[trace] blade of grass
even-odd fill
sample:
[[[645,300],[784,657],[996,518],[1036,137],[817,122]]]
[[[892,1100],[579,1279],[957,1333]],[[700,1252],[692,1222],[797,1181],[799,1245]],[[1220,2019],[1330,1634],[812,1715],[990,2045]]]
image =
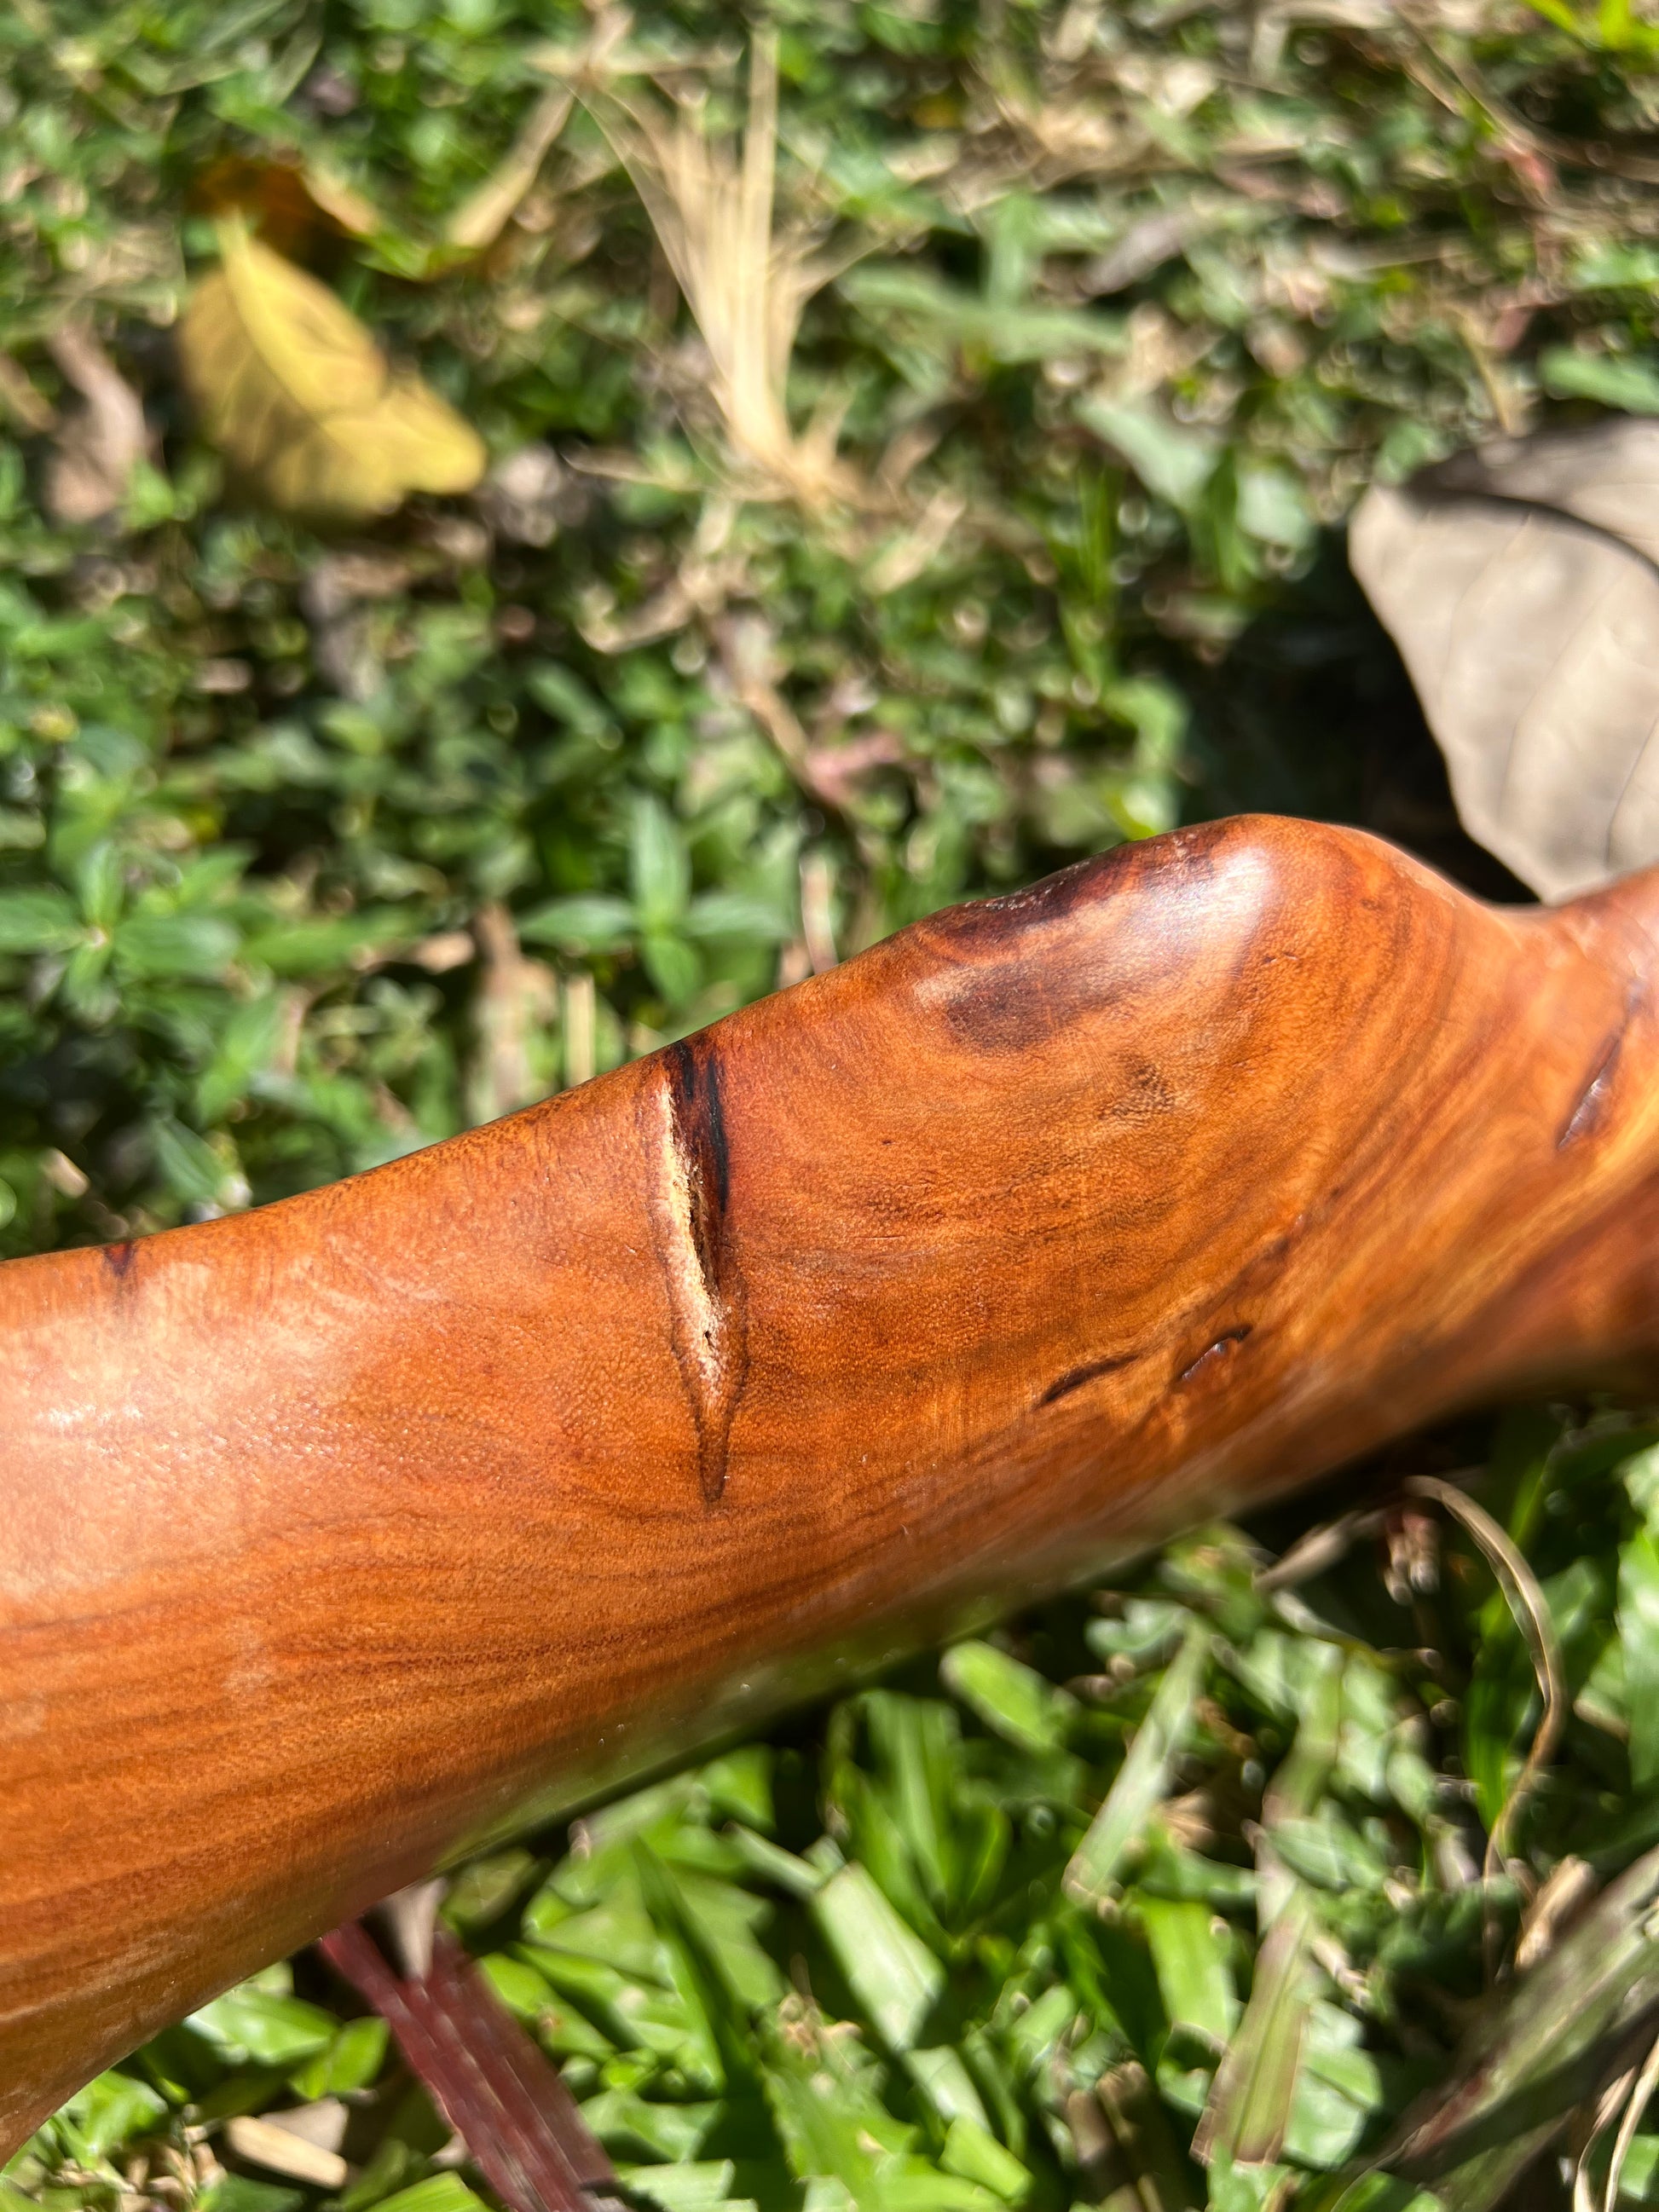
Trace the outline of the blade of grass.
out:
[[[1602,2212],[1613,2212],[1619,2198],[1620,2182],[1630,2149],[1656,2087],[1659,2086],[1659,2038],[1656,2038],[1649,2049],[1626,2101],[1611,2157],[1603,2194]]]
[[[1161,1683],[1121,1770],[1069,1863],[1063,1880],[1066,1893],[1077,1904],[1097,1911],[1108,1897],[1127,1850],[1142,1832],[1148,1816],[1167,1793],[1173,1765],[1188,1729],[1212,1635],[1208,1624],[1194,1620]]]
[[[898,1916],[866,1869],[855,1863],[842,1868],[811,1897],[809,1908],[859,2002],[890,2050],[901,2053],[914,2047],[927,2018],[941,1993],[945,1978],[940,1963]]]
[[[1386,2172],[1431,2188],[1447,2212],[1486,2212],[1616,2065],[1659,2005],[1659,1849],[1640,1859],[1611,1886],[1538,1967],[1520,1978],[1488,2006],[1469,2036],[1450,2079],[1407,2114],[1375,2163]]]
[[[1298,1884],[1273,1922],[1257,1956],[1251,1996],[1243,2020],[1227,2048],[1193,2141],[1193,2155],[1204,2164],[1220,2153],[1238,2162],[1260,2163],[1277,2160],[1283,2148],[1298,2081],[1304,2037],[1314,1998],[1308,1967],[1317,1926],[1313,1898],[1308,1889]]]
[[[1407,1491],[1437,1502],[1465,1528],[1483,1551],[1503,1590],[1530,1653],[1544,1710],[1520,1773],[1490,1831],[1484,1871],[1488,1878],[1502,1867],[1504,1849],[1520,1812],[1559,1746],[1569,1717],[1571,1703],[1559,1641],[1545,1595],[1525,1558],[1490,1514],[1455,1486],[1429,1475],[1409,1479]]]

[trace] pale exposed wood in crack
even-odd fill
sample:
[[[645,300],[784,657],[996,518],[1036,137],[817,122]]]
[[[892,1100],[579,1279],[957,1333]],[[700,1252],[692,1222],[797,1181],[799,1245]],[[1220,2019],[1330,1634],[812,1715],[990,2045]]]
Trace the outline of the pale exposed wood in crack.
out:
[[[730,1247],[726,1137],[719,1065],[713,1053],[693,1039],[671,1048],[662,1055],[645,1096],[647,1120],[645,1133],[653,1162],[653,1226],[668,1296],[672,1346],[696,1432],[699,1485],[708,1503],[716,1502],[725,1489],[731,1428],[748,1372],[744,1287]]]
[[[1603,1118],[1609,1102],[1627,1033],[1642,995],[1639,986],[1634,984],[1627,990],[1626,1007],[1618,1028],[1604,1045],[1557,1139],[1558,1152],[1596,1131]]]

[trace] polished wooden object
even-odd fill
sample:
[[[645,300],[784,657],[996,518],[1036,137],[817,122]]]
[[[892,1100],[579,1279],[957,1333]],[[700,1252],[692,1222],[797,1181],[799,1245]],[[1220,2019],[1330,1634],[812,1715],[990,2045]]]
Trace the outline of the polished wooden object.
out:
[[[548,1103],[346,1183],[231,1219],[0,1268],[6,1385],[0,1447],[0,2142],[9,2146],[94,2069],[225,1985],[517,1818],[565,1804],[898,1653],[1087,1574],[1195,1517],[1256,1503],[1454,1406],[1538,1382],[1645,1365],[1659,1348],[1659,1086],[1654,1004],[1659,871],[1558,912],[1488,908],[1365,835],[1249,817],[1130,846],[1016,895],[935,915],[841,968]]]

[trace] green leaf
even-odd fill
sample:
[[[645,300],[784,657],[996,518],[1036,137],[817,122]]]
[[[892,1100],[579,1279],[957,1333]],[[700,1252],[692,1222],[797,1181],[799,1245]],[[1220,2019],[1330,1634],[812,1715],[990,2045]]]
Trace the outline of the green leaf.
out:
[[[944,1988],[945,1974],[940,1963],[898,1916],[864,1868],[855,1863],[842,1868],[812,1896],[809,1907],[860,2007],[890,2051],[902,2051],[912,2049]]]
[[[1382,2068],[1370,2052],[1357,2047],[1361,2026],[1348,2014],[1322,2001],[1313,2005],[1303,2049],[1303,2060],[1291,2121],[1285,2137],[1285,2155],[1303,2166],[1334,2172],[1356,2154],[1376,2119],[1388,2111],[1390,2100]]]
[[[238,1986],[189,2016],[189,2025],[210,2040],[234,2065],[251,2060],[263,2065],[288,2067],[317,2054],[333,2042],[340,2025],[331,2014],[279,1989],[260,1985],[262,1977]]]
[[[167,2118],[167,2104],[149,2084],[119,2070],[102,2073],[70,2100],[63,2111],[72,2124],[77,2154],[84,2161],[95,2162],[134,2137],[153,2129]]]
[[[718,2208],[729,2205],[753,2211],[749,2201],[733,2197],[736,2167],[731,2159],[708,2161],[687,2161],[632,2167],[622,2175],[632,2194],[663,2209],[661,2212],[717,2212]]]
[[[1238,2019],[1239,2008],[1226,1954],[1226,1929],[1207,1905],[1199,1902],[1137,1897],[1137,1912],[1147,1936],[1164,2008],[1172,2029],[1185,2028],[1196,2034],[1218,2055],[1224,2048]]]
[[[1075,1699],[1050,1685],[1042,1675],[985,1642],[975,1640],[954,1645],[940,1660],[939,1676],[948,1688],[993,1731],[1019,1747],[1038,1753],[1063,1748],[1078,1708]]]
[[[438,2173],[380,2201],[381,2212],[489,2212],[483,2201],[453,2172]]]
[[[610,727],[610,719],[600,702],[574,672],[556,662],[542,662],[528,672],[526,688],[544,710],[586,736],[603,735]]]
[[[125,897],[125,873],[122,856],[109,840],[100,840],[84,853],[75,870],[77,893],[84,918],[90,927],[106,932],[112,930],[121,915]]]
[[[1170,1658],[1180,1646],[1192,1622],[1191,1609],[1170,1597],[1134,1595],[1123,1601],[1120,1615],[1093,1619],[1085,1625],[1084,1633],[1090,1650],[1103,1662],[1126,1661],[1133,1671],[1143,1670]]]
[[[649,929],[641,938],[641,955],[647,975],[672,1006],[681,1006],[692,996],[702,981],[702,965],[695,950],[684,938],[667,931]]]
[[[729,2091],[753,2084],[756,2069],[747,2025],[754,1993],[743,1973],[738,1947],[723,1945],[690,1905],[680,1881],[642,1839],[630,1845],[641,1889],[662,1944],[676,1996],[684,2012],[686,2027],[678,2041],[678,2061],[688,2074]],[[756,2006],[774,2002],[782,1994],[781,1981],[767,1960],[763,1969],[763,1992]]]
[[[1121,1770],[1066,1870],[1066,1893],[1080,1905],[1097,1905],[1108,1897],[1132,1846],[1140,1839],[1151,1814],[1167,1793],[1171,1767],[1188,1730],[1212,1638],[1207,1624],[1194,1620],[1189,1624],[1178,1654],[1167,1670]]]
[[[629,851],[630,889],[641,933],[647,937],[675,933],[685,915],[690,896],[690,866],[681,830],[665,807],[653,794],[636,794],[631,809]]]
[[[768,1744],[759,1743],[740,1747],[702,1766],[697,1778],[709,1801],[712,1814],[744,1824],[750,1828],[769,1835],[775,1825],[772,1786],[773,1750]]]
[[[22,954],[66,951],[81,941],[85,931],[77,908],[65,893],[55,888],[0,892],[0,953]]]
[[[221,1121],[231,1107],[242,1102],[256,1078],[270,1066],[283,1035],[286,1009],[284,1000],[277,992],[269,992],[235,1008],[220,1035],[216,1052],[198,1081],[194,1100],[198,1117],[210,1124]]]
[[[1312,1899],[1305,1890],[1294,1890],[1271,1925],[1257,1954],[1251,1994],[1242,2021],[1226,2049],[1194,2144],[1194,2155],[1206,2160],[1221,2153],[1239,2162],[1261,2163],[1279,2159],[1291,2124],[1300,2071],[1304,2039],[1316,1991],[1309,1967],[1317,1923]]]
[[[301,975],[347,967],[355,960],[407,939],[413,933],[409,916],[394,909],[370,909],[360,914],[333,918],[317,917],[276,923],[250,930],[243,944],[245,958],[266,967],[278,975]]]
[[[364,2208],[379,2203],[427,2164],[426,2150],[420,2147],[427,2135],[428,2115],[434,2124],[437,2117],[417,2097],[404,2097],[394,2111],[390,2127],[356,2177],[349,2183],[338,2199],[340,2212],[364,2212]]]
[[[1543,386],[1553,398],[1585,398],[1607,408],[1632,414],[1659,414],[1659,366],[1650,360],[1620,355],[1590,354],[1567,348],[1547,348],[1540,357],[1539,372]]]
[[[1339,1645],[1315,1641],[1285,1648],[1290,1662],[1290,1680],[1298,1718],[1291,1749],[1269,1784],[1266,1802],[1274,1820],[1310,1817],[1320,1803],[1340,1755],[1346,1656]]]
[[[292,2212],[306,2202],[303,2191],[260,2180],[249,2176],[228,2174],[205,2189],[198,2201],[204,2212]]]
[[[782,944],[796,935],[796,920],[772,901],[755,894],[737,890],[702,893],[690,902],[682,924],[684,934],[696,941],[731,938],[766,945]]]
[[[939,2160],[946,2170],[982,2185],[1006,2204],[1022,2204],[1031,2191],[1034,2179],[1029,2169],[978,2123],[964,2115],[951,2121]]]
[[[234,1172],[216,1150],[197,1133],[168,1117],[153,1122],[150,1132],[158,1170],[168,1188],[185,1203],[203,1206],[220,1206],[235,1200]]]
[[[1659,1533],[1659,1445],[1652,1445],[1627,1457],[1619,1468],[1619,1479],[1638,1515],[1651,1528]]]
[[[1641,1790],[1659,1781],[1659,1540],[1651,1528],[1643,1528],[1620,1548],[1618,1582],[1618,1629],[1623,1656],[1632,1781]]]
[[[369,2087],[378,2079],[385,2063],[388,2045],[387,2023],[377,2017],[366,2017],[343,2023],[326,2049],[310,2058],[289,2078],[296,2094],[307,2102],[342,2095]]]
[[[1239,471],[1237,514],[1240,526],[1249,535],[1275,547],[1298,554],[1310,545],[1317,528],[1301,477],[1287,467],[1246,464]]]
[[[988,2124],[983,2102],[959,2051],[951,2045],[941,2045],[925,2049],[913,2048],[903,2054],[905,2068],[940,2121],[948,2128],[963,2118],[982,2130]]]
[[[1328,1800],[1312,1819],[1286,1815],[1274,1820],[1270,1831],[1274,1854],[1291,1871],[1317,1889],[1349,1896],[1364,1890],[1381,1890],[1393,1871],[1391,1864],[1376,1851]]]
[[[866,264],[841,279],[841,289],[863,313],[873,318],[902,317],[935,345],[979,349],[1001,363],[1038,362],[1057,354],[1121,354],[1126,346],[1122,319],[1093,312],[988,300],[899,265]]]
[[[520,2020],[533,2023],[552,2008],[552,1992],[544,1977],[526,1961],[498,1953],[480,1958],[479,1968],[505,2006]]]
[[[629,941],[635,927],[635,911],[627,901],[617,897],[594,894],[552,900],[520,918],[517,926],[520,937],[526,942],[552,944],[585,951],[611,950]]]
[[[136,978],[162,980],[212,980],[219,976],[238,951],[240,933],[232,923],[210,914],[131,915],[117,925],[113,942],[116,962]]]
[[[453,1878],[443,1899],[442,1914],[447,1923],[461,1934],[486,1926],[497,1920],[537,1875],[540,1863],[528,1850],[516,1848],[471,1862]]]
[[[672,2162],[694,2160],[715,2128],[732,2109],[726,2102],[699,2101],[674,2104],[650,2101],[626,2091],[606,2089],[586,2101],[581,2111],[585,2124],[617,2158],[648,2157]]]
[[[785,1978],[757,1935],[771,1920],[770,1908],[732,1882],[689,1869],[676,1869],[676,1890],[688,1923],[702,1937],[707,1958],[718,1962],[720,1976],[741,2005],[754,2012],[776,2005],[787,1993]]]
[[[882,2134],[895,2124],[872,2098],[848,2095],[848,2084],[824,2069],[805,2074],[796,2065],[781,2063],[767,2069],[766,2094],[793,2172],[799,2179],[833,2177],[847,2192],[848,2203],[861,2209],[876,2199],[876,2160],[882,2147]],[[911,2131],[904,2130],[898,2139],[908,2140]]]
[[[1182,512],[1194,506],[1218,465],[1218,448],[1213,438],[1179,428],[1158,411],[1141,403],[1092,397],[1078,403],[1079,419],[1127,461],[1147,489]]]
[[[784,1891],[787,1895],[802,1899],[811,1897],[831,1875],[809,1861],[783,1850],[768,1838],[738,1825],[728,1832],[750,1875]]]
[[[868,1729],[877,1769],[876,1797],[890,1820],[921,1884],[921,1910],[915,1924],[923,1928],[940,1909],[970,1903],[966,1886],[988,1844],[994,1852],[996,1824],[988,1808],[970,1808],[961,1801],[962,1753],[960,1722],[955,1710],[945,1701],[875,1691],[860,1700],[860,1708]],[[906,1905],[899,1889],[889,1887],[887,1869],[866,1863],[894,1902]]]

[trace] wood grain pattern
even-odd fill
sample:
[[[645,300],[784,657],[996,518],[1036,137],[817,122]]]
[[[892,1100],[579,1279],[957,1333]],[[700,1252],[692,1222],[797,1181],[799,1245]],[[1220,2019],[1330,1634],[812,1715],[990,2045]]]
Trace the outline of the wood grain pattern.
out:
[[[0,1268],[7,1376],[0,1565],[0,2143],[9,2146],[92,2071],[219,1989],[535,1807],[548,1811],[908,1648],[1092,1571],[1196,1516],[1261,1499],[1453,1406],[1537,1381],[1650,1363],[1659,1349],[1659,1108],[1654,997],[1659,871],[1556,913],[1487,908],[1358,832],[1253,817],[1131,846],[1012,896],[936,915],[841,968],[547,1104],[346,1183],[234,1219]]]

